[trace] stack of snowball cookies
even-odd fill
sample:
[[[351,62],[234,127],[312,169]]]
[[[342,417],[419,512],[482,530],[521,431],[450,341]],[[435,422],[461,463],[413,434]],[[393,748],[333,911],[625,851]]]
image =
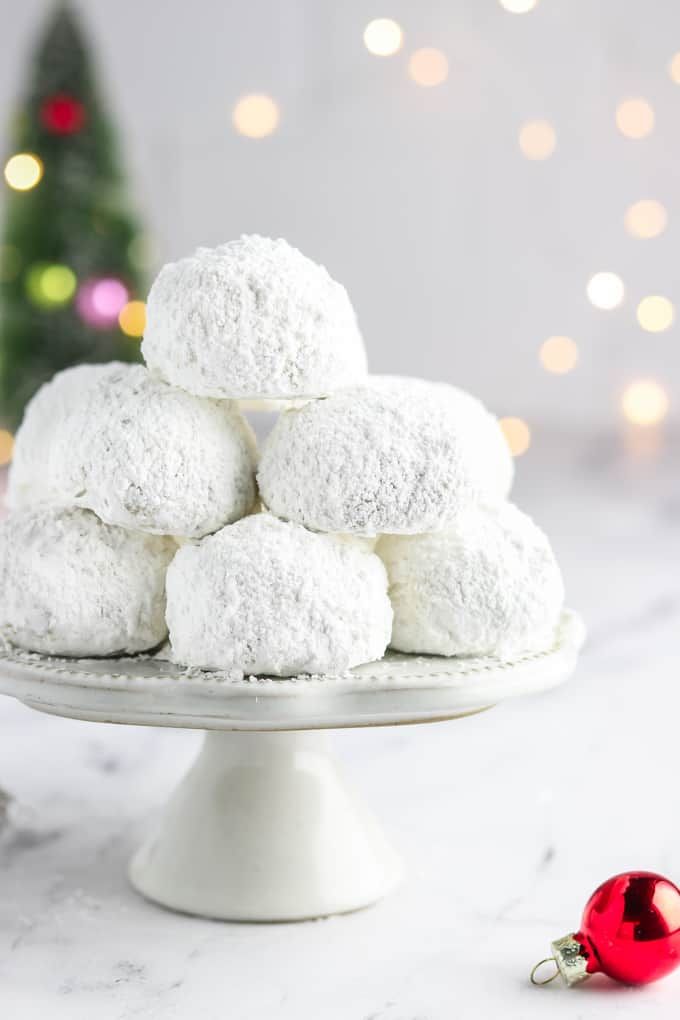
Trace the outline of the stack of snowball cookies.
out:
[[[245,236],[164,266],[150,291],[142,352],[147,366],[117,363],[76,367],[59,373],[31,400],[18,433],[8,489],[9,516],[0,524],[0,634],[6,641],[32,651],[63,656],[114,656],[155,651],[169,637],[173,660],[187,666],[245,675],[335,674],[382,657],[388,646],[400,652],[450,656],[493,656],[506,659],[552,647],[563,601],[562,577],[547,539],[528,517],[508,501],[514,465],[497,421],[476,398],[448,384],[368,374],[364,345],[347,292],[321,267],[282,240]],[[283,407],[260,453],[243,407]]]

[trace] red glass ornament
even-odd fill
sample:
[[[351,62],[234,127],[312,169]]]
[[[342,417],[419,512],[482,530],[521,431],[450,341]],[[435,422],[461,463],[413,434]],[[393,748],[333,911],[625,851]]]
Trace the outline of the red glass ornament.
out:
[[[76,133],[83,127],[86,117],[86,111],[84,106],[80,101],[69,95],[60,93],[49,96],[44,101],[41,108],[41,119],[44,126],[52,133],[66,135]]]
[[[654,981],[668,974],[680,964],[680,890],[666,878],[650,872],[637,871],[617,875],[600,885],[586,904],[579,931],[552,942],[553,957],[557,970],[548,980],[535,979],[538,964],[530,976],[535,984],[546,984],[560,973],[569,986],[599,971],[618,981],[629,984],[642,984]]]

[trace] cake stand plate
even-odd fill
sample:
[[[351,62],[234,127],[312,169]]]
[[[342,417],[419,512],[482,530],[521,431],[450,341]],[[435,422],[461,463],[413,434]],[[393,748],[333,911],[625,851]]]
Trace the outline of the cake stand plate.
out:
[[[299,920],[352,910],[377,901],[400,881],[401,864],[372,817],[347,786],[325,743],[324,729],[423,722],[460,718],[487,709],[505,698],[547,690],[565,681],[574,669],[585,632],[578,614],[564,611],[552,649],[507,662],[491,658],[457,659],[389,653],[384,660],[359,667],[342,676],[258,677],[235,679],[223,673],[184,669],[157,656],[91,660],[51,658],[8,647],[0,648],[0,691],[42,712],[91,721],[192,728],[208,730],[199,757],[175,792],[154,835],[136,852],[130,867],[131,882],[141,894],[171,909],[224,920],[263,921]]]

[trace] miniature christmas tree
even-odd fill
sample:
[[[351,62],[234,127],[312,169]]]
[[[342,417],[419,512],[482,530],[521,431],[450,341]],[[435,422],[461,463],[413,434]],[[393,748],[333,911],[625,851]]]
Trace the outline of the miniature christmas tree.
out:
[[[137,360],[144,323],[143,287],[137,253],[144,241],[128,208],[112,132],[97,95],[87,50],[75,15],[66,4],[57,5],[37,50],[25,99],[15,121],[13,153],[5,162],[5,224],[0,253],[0,424],[12,430],[19,423],[24,405],[40,384],[65,367],[84,361]]]

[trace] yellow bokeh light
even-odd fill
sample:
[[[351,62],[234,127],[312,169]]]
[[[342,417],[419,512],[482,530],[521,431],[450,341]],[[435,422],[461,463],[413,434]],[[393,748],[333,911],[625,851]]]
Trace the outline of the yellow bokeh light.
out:
[[[0,466],[4,466],[10,463],[12,459],[14,444],[14,438],[11,432],[4,429],[0,429]]]
[[[66,265],[37,263],[30,267],[26,277],[26,290],[29,297],[36,305],[47,308],[60,306],[68,303],[75,293],[77,282],[74,272]]]
[[[616,110],[616,124],[622,134],[631,139],[641,139],[650,134],[654,126],[655,116],[651,105],[643,98],[631,98],[620,103]]]
[[[133,338],[139,338],[143,336],[144,331],[146,324],[146,309],[145,302],[138,300],[133,300],[124,305],[119,314],[118,319],[121,330],[126,335]]]
[[[544,368],[550,373],[561,375],[569,373],[576,365],[579,357],[578,348],[574,340],[566,336],[550,336],[542,345],[539,352],[539,358]]]
[[[547,120],[536,120],[525,123],[521,128],[519,134],[519,146],[524,156],[531,160],[545,160],[553,154],[556,146],[556,134],[554,128]]]
[[[8,185],[15,190],[22,191],[30,190],[39,183],[43,175],[43,165],[41,160],[32,153],[19,153],[10,157],[5,164],[4,173],[5,179]]]
[[[637,310],[637,318],[641,327],[648,332],[663,332],[671,326],[675,317],[674,306],[670,300],[662,296],[654,295],[644,298],[639,304]]]
[[[511,13],[527,13],[536,7],[538,0],[499,0],[501,6],[507,11]]]
[[[649,426],[657,424],[665,418],[669,409],[669,398],[663,387],[654,380],[639,380],[628,385],[621,396],[621,405],[624,416],[634,425]]]
[[[233,110],[232,119],[234,126],[239,133],[249,138],[258,139],[264,138],[275,131],[280,121],[280,113],[277,104],[270,96],[263,94],[252,94],[245,96],[238,100]]]
[[[448,60],[443,52],[435,48],[422,48],[414,52],[411,56],[408,63],[408,74],[415,83],[423,87],[434,87],[444,82],[448,76],[449,67]]]
[[[531,435],[529,427],[523,419],[515,417],[504,417],[499,420],[499,424],[506,440],[508,446],[512,455],[516,457],[520,456],[528,450],[531,442]]]
[[[363,36],[364,43],[369,52],[374,55],[383,57],[393,55],[399,51],[403,43],[403,32],[401,26],[394,20],[387,18],[380,18],[372,20],[366,27]]]
[[[598,272],[591,277],[586,288],[588,298],[595,307],[604,310],[611,310],[618,306],[623,299],[625,290],[621,278],[612,272]]]
[[[633,237],[641,239],[650,239],[658,236],[665,230],[668,218],[666,208],[659,202],[652,199],[638,201],[629,207],[625,215],[624,222],[627,232]]]
[[[671,78],[676,84],[680,84],[680,52],[677,52],[672,58],[669,64],[669,73]]]

